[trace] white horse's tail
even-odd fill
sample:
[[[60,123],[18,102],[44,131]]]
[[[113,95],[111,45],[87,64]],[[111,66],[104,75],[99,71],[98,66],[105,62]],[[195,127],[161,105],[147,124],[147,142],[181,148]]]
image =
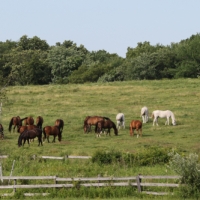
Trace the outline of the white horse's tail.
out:
[[[152,113],[151,118],[154,119],[154,113]]]

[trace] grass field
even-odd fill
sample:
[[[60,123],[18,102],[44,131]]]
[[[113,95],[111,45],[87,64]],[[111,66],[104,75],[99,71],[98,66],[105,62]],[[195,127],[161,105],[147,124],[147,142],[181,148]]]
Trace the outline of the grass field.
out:
[[[77,176],[97,176],[100,172],[104,176],[127,176],[136,175],[139,173],[149,175],[169,175],[175,173],[165,168],[167,166],[154,166],[126,168],[119,168],[119,166],[99,166],[94,164],[89,161],[80,161],[72,160],[64,163],[61,161],[42,161],[34,162],[30,159],[33,154],[38,157],[42,155],[49,156],[56,156],[73,155],[92,156],[97,150],[108,151],[119,151],[125,153],[132,153],[139,152],[153,146],[164,148],[168,148],[177,150],[183,154],[195,153],[200,154],[200,124],[198,116],[200,112],[199,99],[200,101],[200,79],[176,79],[178,80],[141,81],[119,82],[101,84],[65,85],[23,86],[7,87],[7,99],[3,101],[2,113],[0,117],[0,121],[4,127],[5,139],[0,141],[0,155],[9,155],[8,161],[0,160],[3,166],[3,175],[9,175],[13,160],[17,161],[12,175],[40,175]],[[35,119],[40,115],[44,118],[44,122],[43,126],[50,125],[54,125],[55,120],[59,118],[63,119],[65,124],[61,143],[56,138],[56,143],[46,143],[39,147],[36,139],[32,144],[19,148],[17,145],[18,133],[8,132],[8,126],[11,118],[18,115],[21,117],[31,116]],[[103,135],[98,139],[94,132],[87,134],[83,133],[83,121],[86,116],[91,115],[98,115],[108,117],[116,123],[115,117],[118,112],[124,112],[126,128],[119,130],[119,135],[115,136],[113,130],[111,130],[111,137]],[[150,114],[154,110],[172,110],[176,116],[177,126],[164,126],[165,119],[158,119],[159,126],[152,126],[152,118],[147,124],[143,124],[143,137],[130,137],[129,132],[129,124],[132,119],[137,119],[141,120],[140,111],[143,106],[148,106]]]

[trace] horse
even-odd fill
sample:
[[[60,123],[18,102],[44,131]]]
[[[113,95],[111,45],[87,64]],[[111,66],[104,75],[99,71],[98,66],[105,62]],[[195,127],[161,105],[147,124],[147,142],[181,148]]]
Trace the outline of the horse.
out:
[[[28,118],[26,117],[21,119],[18,115],[17,117],[12,117],[9,124],[9,129],[8,127],[9,132],[11,132],[12,126],[13,125],[14,125],[13,130],[14,133],[16,127],[18,126],[22,126],[22,121]]]
[[[26,130],[31,130],[37,128],[39,128],[35,125],[24,125],[22,126],[18,126],[17,132],[21,134],[22,133]]]
[[[26,130],[22,132],[19,136],[18,141],[18,145],[19,147],[23,145],[23,147],[26,141],[27,140],[29,147],[30,145],[29,140],[31,139],[35,139],[33,138],[38,137],[38,142],[39,142],[38,146],[40,146],[40,144],[43,145],[42,142],[42,130],[38,128],[35,128],[31,130]],[[22,140],[24,141],[22,145]]]
[[[142,107],[141,111],[141,115],[143,122],[143,123],[147,123],[148,121],[149,116],[148,112],[148,108],[145,106],[143,107]]]
[[[2,124],[0,124],[0,138],[3,139],[4,139],[4,132],[3,134],[4,129]]]
[[[100,134],[104,131],[102,130],[108,129],[107,134],[109,134],[110,137],[110,129],[113,128],[114,130],[114,134],[117,135],[118,135],[118,130],[114,122],[109,119],[108,120],[104,119],[105,120],[101,120],[96,123],[95,132],[97,133],[97,137],[100,137]]]
[[[87,116],[84,121],[84,132],[87,133],[91,131],[91,126],[93,126],[91,125],[96,126],[96,124],[98,121],[105,120],[103,119],[109,120],[109,118],[108,117],[94,116]]]
[[[134,131],[136,128],[137,132],[137,138],[140,136],[138,135],[142,136],[142,122],[138,120],[132,120],[130,123],[130,136],[134,136]]]
[[[43,141],[45,141],[46,137],[49,144],[49,136],[52,135],[53,135],[54,138],[52,142],[56,142],[55,141],[56,136],[58,136],[58,141],[61,141],[61,134],[60,130],[58,126],[45,126],[43,129],[43,135],[44,133]]]
[[[154,126],[156,122],[157,127],[158,125],[158,120],[159,116],[161,118],[167,118],[166,123],[165,121],[165,125],[169,125],[169,118],[171,117],[172,122],[172,126],[173,124],[175,127],[176,123],[175,117],[173,112],[169,110],[161,111],[163,110],[156,110],[152,112],[153,123],[153,127]]]
[[[121,126],[122,127],[125,129],[125,117],[123,113],[119,113],[116,115],[117,127],[119,130]]]
[[[36,119],[36,126],[40,129],[42,130],[43,118],[44,117],[38,116]]]
[[[55,122],[55,126],[58,126],[60,130],[61,135],[64,127],[64,121],[61,119],[57,119]]]
[[[33,117],[30,116],[28,117],[24,120],[24,125],[33,125],[34,124],[34,120]]]

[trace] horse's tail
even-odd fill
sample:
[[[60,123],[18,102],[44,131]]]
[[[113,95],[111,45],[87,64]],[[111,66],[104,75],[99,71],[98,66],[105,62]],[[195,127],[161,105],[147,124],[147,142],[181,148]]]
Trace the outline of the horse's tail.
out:
[[[8,129],[10,133],[11,131],[11,130],[13,122],[13,117],[10,121],[9,125],[9,129]]]
[[[18,138],[18,147],[22,146],[22,144],[23,134],[20,134]]]
[[[111,119],[107,117],[103,117],[103,119],[109,120]]]
[[[151,118],[154,119],[154,113],[152,113]]]

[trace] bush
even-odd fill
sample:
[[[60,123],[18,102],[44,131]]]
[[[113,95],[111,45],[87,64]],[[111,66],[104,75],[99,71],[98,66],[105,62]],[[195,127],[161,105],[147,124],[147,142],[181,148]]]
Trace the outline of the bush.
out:
[[[149,147],[144,149],[143,150],[142,148],[140,152],[134,154],[130,153],[121,153],[117,151],[113,151],[113,150],[109,152],[110,151],[103,152],[105,151],[97,151],[92,158],[92,162],[96,162],[101,165],[102,164],[112,164],[117,163],[123,165],[129,166],[130,167],[134,165],[135,166],[143,166],[154,165],[159,164],[168,163],[169,159],[168,150],[160,147]]]
[[[175,172],[181,176],[181,178],[180,180],[183,185],[182,184],[181,190],[181,194],[184,198],[188,197],[192,197],[192,196],[198,199],[200,196],[200,165],[198,162],[198,155],[196,154],[189,154],[189,156],[184,157],[180,155],[177,153],[172,152],[168,155],[171,157],[169,164],[169,167],[175,171]]]

